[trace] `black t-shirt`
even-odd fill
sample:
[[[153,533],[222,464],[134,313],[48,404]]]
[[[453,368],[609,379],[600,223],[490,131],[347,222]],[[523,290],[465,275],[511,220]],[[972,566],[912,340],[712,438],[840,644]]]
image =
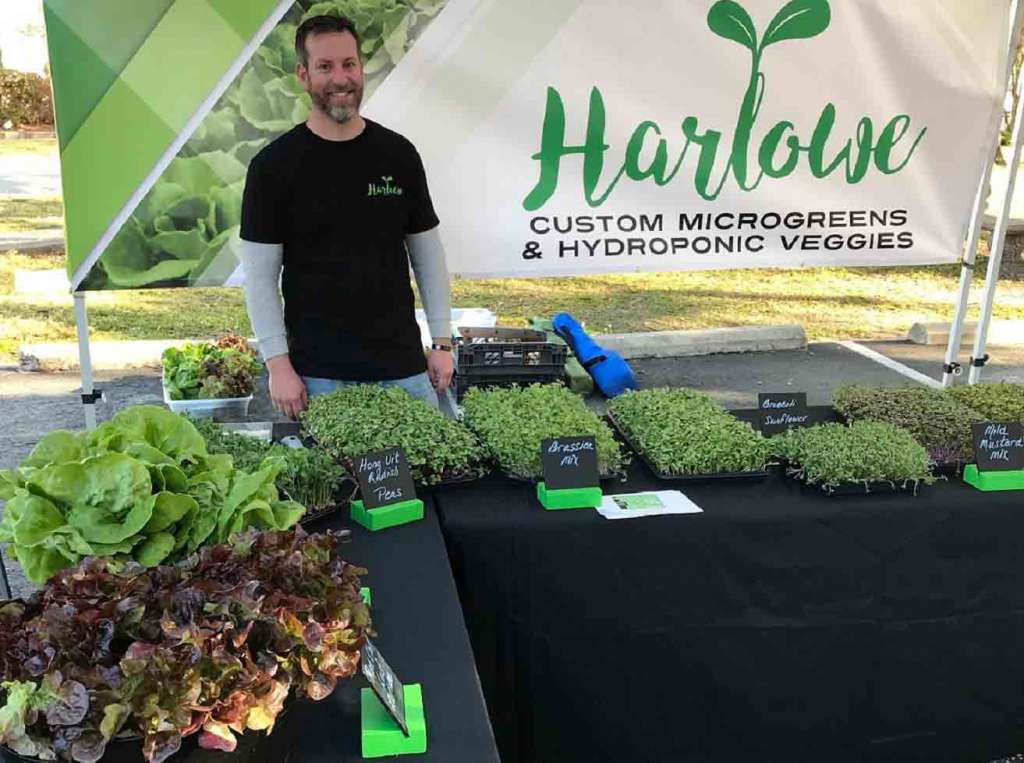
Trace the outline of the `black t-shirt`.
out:
[[[254,242],[283,244],[282,288],[291,363],[300,375],[346,380],[375,381],[402,378],[424,372],[426,365],[416,317],[404,236],[432,229],[439,224],[429,194],[422,162],[414,146],[403,136],[367,119],[362,134],[348,141],[330,141],[316,135],[303,123],[271,142],[252,160],[247,175],[241,215],[241,239]]]

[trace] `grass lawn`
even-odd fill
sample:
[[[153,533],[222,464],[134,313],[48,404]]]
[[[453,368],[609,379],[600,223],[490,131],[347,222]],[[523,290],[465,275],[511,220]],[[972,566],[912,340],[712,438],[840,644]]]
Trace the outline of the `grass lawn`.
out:
[[[59,151],[56,139],[32,139],[4,139],[0,140],[0,156],[14,154],[55,154]]]
[[[47,229],[61,229],[63,225],[63,201],[60,197],[8,198],[0,197],[0,233],[21,233]]]
[[[521,326],[528,317],[567,310],[597,333],[795,323],[803,324],[810,340],[836,338],[902,338],[915,320],[950,321],[959,267],[952,265],[927,268],[756,270],[480,281],[456,280],[453,284],[453,305],[490,308],[498,314],[500,325]],[[250,332],[240,289],[183,289],[179,290],[141,290],[94,293],[87,298],[92,339],[208,338],[227,331]],[[12,363],[21,342],[75,341],[75,325],[70,295],[56,297],[12,294],[14,270],[64,267],[61,252],[22,254],[11,252],[0,255],[0,362]],[[1006,281],[1000,285],[995,312],[996,319],[1024,319],[1024,281]],[[979,298],[984,269],[979,267],[974,299]]]

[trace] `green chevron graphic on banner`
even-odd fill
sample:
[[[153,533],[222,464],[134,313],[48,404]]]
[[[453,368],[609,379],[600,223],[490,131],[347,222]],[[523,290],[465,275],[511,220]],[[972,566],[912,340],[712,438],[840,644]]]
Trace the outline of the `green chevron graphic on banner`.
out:
[[[95,3],[108,18],[130,19],[131,37],[119,38],[103,27],[103,15],[87,19],[75,4],[66,0],[46,0],[47,21],[56,32],[51,43],[58,127],[64,141],[61,156],[67,243],[67,269],[72,275],[166,150],[279,0],[248,0],[249,12],[239,12],[236,3],[219,0],[175,0],[163,3],[152,0],[143,3],[105,0]],[[76,92],[76,76],[67,73],[79,65],[84,50],[87,76],[97,77]],[[138,4],[145,12],[135,13]],[[67,48],[59,47],[73,38]]]
[[[44,6],[51,70],[62,149],[67,145],[89,113],[121,72],[170,6],[174,0],[137,0],[130,4],[120,0],[94,0],[84,3],[79,0],[47,0]]]
[[[366,67],[365,98],[384,80],[448,0],[295,0],[139,203],[98,259],[83,266],[86,255],[177,137],[199,104],[204,102],[256,31],[263,25],[281,0],[175,0],[85,119],[62,157],[68,227],[68,271],[75,289],[90,290],[223,285],[237,268],[236,239],[245,174],[249,161],[266,143],[307,118],[311,102],[295,77],[294,35],[299,23],[313,14],[348,15],[360,30]],[[110,56],[98,56],[98,66],[109,66]],[[45,0],[56,5],[70,0]],[[191,81],[182,82],[186,69]]]

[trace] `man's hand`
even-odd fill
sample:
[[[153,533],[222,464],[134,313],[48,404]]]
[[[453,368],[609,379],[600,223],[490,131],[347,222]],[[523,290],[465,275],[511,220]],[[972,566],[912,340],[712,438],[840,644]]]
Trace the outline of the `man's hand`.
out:
[[[443,393],[449,388],[454,371],[454,364],[451,351],[431,349],[427,358],[427,372],[431,383],[437,393]]]
[[[266,361],[269,374],[269,386],[270,396],[275,409],[293,419],[297,419],[299,413],[307,407],[307,391],[301,377],[296,373],[291,364],[288,355],[278,355]]]

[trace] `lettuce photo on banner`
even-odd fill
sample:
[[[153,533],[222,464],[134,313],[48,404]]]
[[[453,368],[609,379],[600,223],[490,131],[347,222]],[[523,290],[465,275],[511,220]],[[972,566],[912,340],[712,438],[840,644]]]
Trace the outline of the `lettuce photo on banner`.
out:
[[[246,169],[253,156],[269,142],[308,118],[311,100],[295,76],[296,56],[293,39],[300,22],[315,15],[340,15],[352,19],[360,33],[366,80],[364,102],[400,61],[448,0],[298,0],[271,32],[142,201],[116,235],[82,283],[83,290],[101,290],[222,285],[239,263],[233,240],[237,235]]]

